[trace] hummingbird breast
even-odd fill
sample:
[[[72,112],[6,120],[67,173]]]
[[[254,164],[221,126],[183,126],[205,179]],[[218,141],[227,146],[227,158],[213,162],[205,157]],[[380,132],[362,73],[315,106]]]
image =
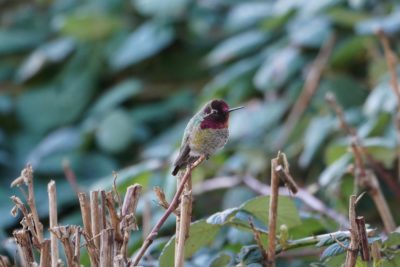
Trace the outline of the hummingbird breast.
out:
[[[189,141],[189,145],[191,150],[190,154],[193,156],[207,155],[208,156],[213,154],[219,149],[223,148],[226,143],[228,139],[229,133],[228,128],[216,129],[203,129],[197,128],[192,135]]]

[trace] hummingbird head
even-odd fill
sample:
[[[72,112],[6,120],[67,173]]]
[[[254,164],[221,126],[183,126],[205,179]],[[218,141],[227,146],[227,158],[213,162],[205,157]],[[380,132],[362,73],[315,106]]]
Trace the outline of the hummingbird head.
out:
[[[228,127],[229,113],[235,110],[243,108],[243,107],[234,108],[230,109],[228,104],[225,101],[216,99],[218,100],[212,100],[206,104],[202,111],[203,113],[203,120],[201,123],[201,129],[219,129],[226,128]]]

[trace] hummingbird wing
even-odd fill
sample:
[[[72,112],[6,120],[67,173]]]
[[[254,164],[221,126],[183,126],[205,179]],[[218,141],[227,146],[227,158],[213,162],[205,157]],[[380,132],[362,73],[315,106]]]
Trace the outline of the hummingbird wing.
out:
[[[185,129],[179,154],[173,165],[174,167],[174,171],[173,169],[172,175],[176,175],[181,168],[187,163],[190,157],[190,149],[189,142],[190,134],[193,130],[197,121],[195,115],[188,123]]]
[[[177,158],[174,163],[174,169],[172,173],[172,175],[174,175],[175,176],[181,168],[181,167],[187,163],[190,153],[190,148],[188,143],[187,142],[181,150]]]

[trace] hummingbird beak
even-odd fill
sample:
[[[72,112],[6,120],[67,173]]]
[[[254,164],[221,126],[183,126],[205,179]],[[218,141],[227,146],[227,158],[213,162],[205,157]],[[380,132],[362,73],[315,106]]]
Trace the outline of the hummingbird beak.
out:
[[[229,113],[233,111],[238,110],[244,108],[244,106],[239,106],[241,107],[232,108],[228,110]]]

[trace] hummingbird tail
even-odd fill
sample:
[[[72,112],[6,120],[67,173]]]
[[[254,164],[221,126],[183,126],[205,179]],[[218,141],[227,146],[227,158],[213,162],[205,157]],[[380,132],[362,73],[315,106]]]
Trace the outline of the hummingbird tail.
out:
[[[175,166],[173,172],[172,170],[172,175],[175,176],[176,176],[179,171],[180,167],[181,166]]]

